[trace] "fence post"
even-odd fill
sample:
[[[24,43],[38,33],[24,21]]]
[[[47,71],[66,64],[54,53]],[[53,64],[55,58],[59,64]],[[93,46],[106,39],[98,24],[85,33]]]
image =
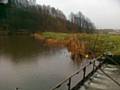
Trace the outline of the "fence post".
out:
[[[69,78],[69,81],[67,85],[68,86],[68,90],[72,89],[71,88],[71,78]]]
[[[83,82],[86,76],[86,67],[84,67],[83,70]]]
[[[93,66],[93,73],[95,70],[95,66],[96,68],[95,61],[94,59]]]
[[[19,88],[15,88],[15,90],[19,90]]]

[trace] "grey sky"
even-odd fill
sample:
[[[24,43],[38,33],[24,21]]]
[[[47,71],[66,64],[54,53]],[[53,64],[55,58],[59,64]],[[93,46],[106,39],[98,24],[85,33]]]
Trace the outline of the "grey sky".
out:
[[[75,13],[79,11],[80,11],[86,16],[92,20],[92,22],[94,22],[98,29],[99,28],[107,28],[120,29],[120,0],[37,0],[37,3],[42,4],[40,5],[46,4],[44,5],[49,5],[59,9],[63,11],[67,17],[70,13],[70,12],[74,12]]]
[[[8,0],[0,0],[0,3],[6,3],[4,4],[8,3]]]

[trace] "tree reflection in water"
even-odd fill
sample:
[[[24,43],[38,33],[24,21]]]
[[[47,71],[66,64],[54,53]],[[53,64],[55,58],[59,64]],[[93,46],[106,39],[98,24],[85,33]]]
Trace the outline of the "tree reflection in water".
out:
[[[39,41],[38,41],[33,38],[29,36],[1,36],[0,39],[0,54],[4,54],[10,57],[11,57],[14,62],[20,62],[21,60],[24,61],[22,60],[28,61],[26,60],[30,61],[32,57],[33,60],[33,56],[35,58],[39,55],[37,54],[42,55],[43,55],[43,54],[47,56],[48,53],[50,56],[50,52],[51,54],[53,53],[58,50],[55,50],[59,48],[54,48],[50,46],[45,45]]]

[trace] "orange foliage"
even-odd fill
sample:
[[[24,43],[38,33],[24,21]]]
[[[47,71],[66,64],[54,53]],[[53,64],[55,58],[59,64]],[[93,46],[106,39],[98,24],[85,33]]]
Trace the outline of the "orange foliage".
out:
[[[38,39],[44,41],[45,44],[53,46],[67,47],[68,51],[71,52],[71,58],[74,59],[81,59],[87,57],[85,56],[89,54],[88,48],[86,47],[87,45],[88,44],[84,42],[79,40],[80,39],[78,39],[76,34],[72,35],[64,40],[60,41],[62,40],[48,39],[44,38],[43,36],[39,34],[35,34],[34,36]]]

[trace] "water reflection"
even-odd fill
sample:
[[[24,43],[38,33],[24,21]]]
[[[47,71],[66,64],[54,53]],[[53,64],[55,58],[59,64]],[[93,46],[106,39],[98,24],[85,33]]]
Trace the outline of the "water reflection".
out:
[[[5,37],[0,37],[0,54],[6,55],[13,59],[15,63],[16,62],[19,62],[20,60],[24,61],[22,60],[29,60],[30,62],[32,56],[32,60],[34,56],[34,58],[37,56],[42,54],[47,55],[55,52],[57,48],[55,48],[51,50],[50,46],[44,46],[40,41],[38,42],[31,37],[26,36],[22,36],[22,39],[21,36],[5,36],[7,37],[3,36]]]
[[[53,86],[60,81],[64,79],[69,75],[75,71],[79,68],[79,65],[75,65],[77,64],[77,61],[72,61],[68,52],[66,48],[58,48],[44,45],[39,41],[38,41],[31,37],[27,36],[6,36],[2,37],[1,35],[0,40],[0,84],[0,90],[14,90],[16,86],[17,87],[23,88],[23,90],[47,90]]]

